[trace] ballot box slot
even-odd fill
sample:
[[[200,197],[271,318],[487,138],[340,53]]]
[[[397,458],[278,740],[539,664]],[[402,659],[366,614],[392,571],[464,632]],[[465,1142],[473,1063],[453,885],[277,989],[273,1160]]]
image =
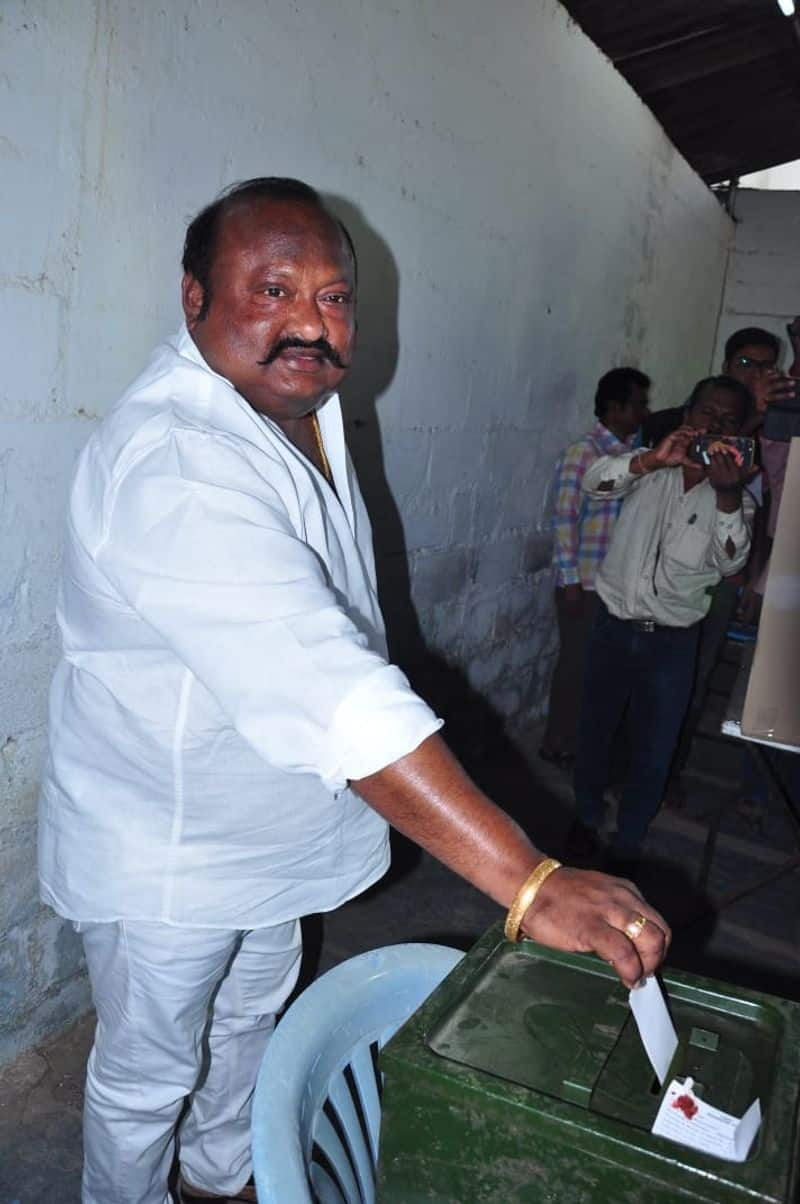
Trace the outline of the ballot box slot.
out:
[[[428,1033],[428,1046],[439,1056],[646,1132],[652,1128],[663,1089],[655,1080],[628,1005],[628,993],[604,963],[592,958],[557,961],[536,956],[537,945],[524,943],[519,946],[501,945],[481,968],[462,997],[453,1004]],[[678,986],[667,993],[679,1042],[667,1078],[690,1076],[699,1086],[698,1095],[714,1106],[740,1116],[755,1097],[768,1098],[781,1025],[769,1008],[744,1001],[738,1007],[709,993]]]

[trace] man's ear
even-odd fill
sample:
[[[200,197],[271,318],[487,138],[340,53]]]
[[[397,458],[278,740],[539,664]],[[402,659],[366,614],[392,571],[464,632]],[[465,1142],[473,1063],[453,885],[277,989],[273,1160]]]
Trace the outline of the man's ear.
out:
[[[190,273],[184,273],[182,280],[182,304],[187,326],[191,330],[199,322],[205,298],[204,289],[195,276]]]

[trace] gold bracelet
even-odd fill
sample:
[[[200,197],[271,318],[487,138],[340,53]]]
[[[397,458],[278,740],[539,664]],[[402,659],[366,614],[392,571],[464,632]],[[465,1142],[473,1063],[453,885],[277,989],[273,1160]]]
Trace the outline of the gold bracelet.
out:
[[[521,924],[525,914],[535,899],[541,887],[551,873],[560,868],[562,863],[555,859],[549,858],[539,863],[522,885],[512,903],[505,922],[504,933],[507,940],[513,942],[519,941]]]

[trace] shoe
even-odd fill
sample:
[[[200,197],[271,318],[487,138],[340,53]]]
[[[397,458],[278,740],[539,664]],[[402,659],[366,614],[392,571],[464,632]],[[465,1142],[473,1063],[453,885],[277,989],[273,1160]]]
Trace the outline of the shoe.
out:
[[[569,864],[575,864],[582,868],[598,868],[602,865],[604,854],[603,844],[598,831],[585,824],[581,820],[576,818],[572,823],[566,837],[564,854]]]
[[[257,1199],[253,1176],[240,1190],[235,1196],[217,1196],[193,1187],[181,1176],[178,1181],[177,1190],[176,1204],[206,1204],[210,1201],[225,1202],[225,1204],[236,1204],[236,1202],[250,1202],[257,1204]]]

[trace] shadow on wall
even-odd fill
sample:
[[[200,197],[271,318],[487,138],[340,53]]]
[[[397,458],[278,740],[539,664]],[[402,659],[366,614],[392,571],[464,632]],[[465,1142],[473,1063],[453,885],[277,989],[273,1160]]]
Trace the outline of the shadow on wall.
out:
[[[349,445],[372,523],[380,600],[386,622],[391,658],[406,671],[414,687],[446,721],[446,741],[473,776],[492,795],[493,767],[501,765],[526,779],[525,799],[534,798],[535,782],[522,755],[507,736],[503,719],[486,700],[471,687],[462,668],[429,651],[412,599],[409,557],[401,517],[386,476],[376,404],[395,376],[399,355],[398,316],[400,273],[391,249],[354,204],[339,196],[326,196],[326,201],[349,229],[357,250],[359,263],[358,353],[343,392],[344,419]],[[419,848],[393,830],[392,836],[393,862],[389,877],[374,890],[377,894],[412,870],[420,858]],[[314,978],[322,943],[323,917],[309,917],[304,924],[305,956],[301,986]]]
[[[417,690],[447,722],[447,742],[475,773],[487,758],[518,756],[505,736],[503,718],[471,687],[462,668],[429,651],[412,599],[409,557],[400,513],[386,478],[376,404],[394,379],[399,358],[398,320],[400,273],[391,248],[352,202],[340,196],[326,195],[325,201],[349,229],[358,253],[358,347],[354,367],[343,389],[344,418],[348,442],[372,523],[380,601],[386,622],[391,658],[406,671]]]

